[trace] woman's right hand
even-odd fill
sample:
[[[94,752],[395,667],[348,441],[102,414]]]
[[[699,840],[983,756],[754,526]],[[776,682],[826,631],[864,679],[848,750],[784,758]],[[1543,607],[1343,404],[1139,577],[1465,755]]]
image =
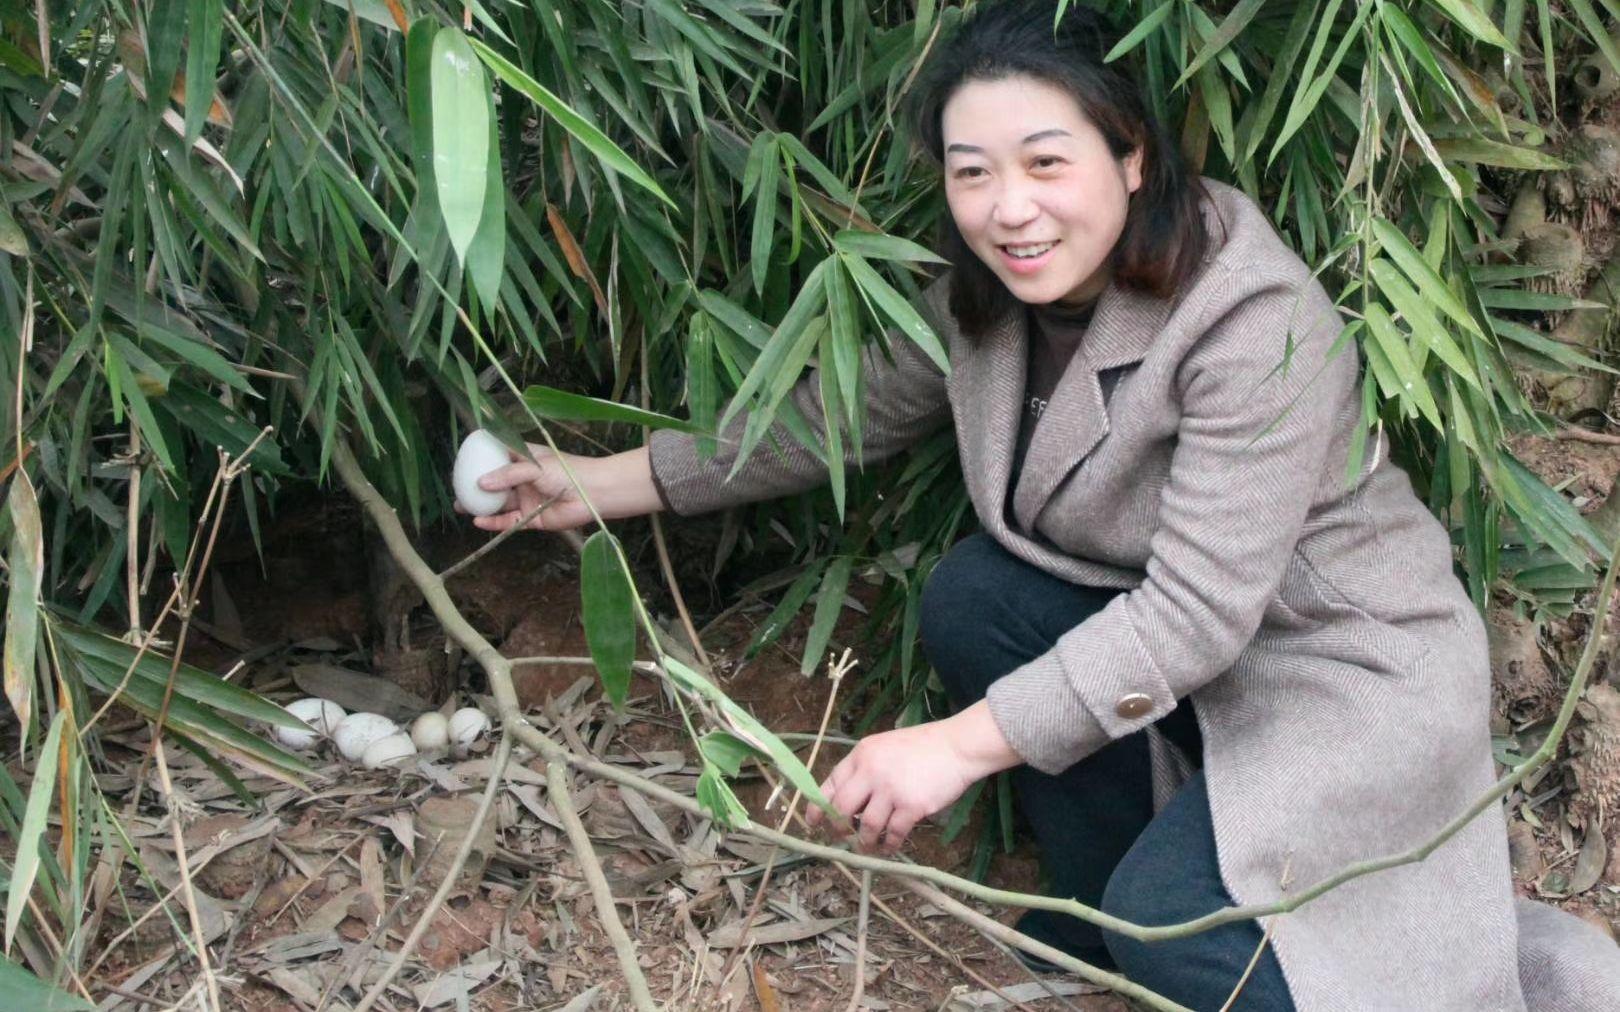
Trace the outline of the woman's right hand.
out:
[[[479,486],[488,491],[509,493],[503,509],[491,515],[473,517],[474,526],[493,532],[507,531],[544,503],[550,502],[525,524],[535,530],[562,531],[593,523],[593,515],[562,467],[564,462],[604,520],[640,515],[657,511],[662,508],[652,476],[649,453],[646,447],[598,458],[567,454],[559,456],[543,445],[527,444],[533,463],[509,450],[513,462],[480,477]]]

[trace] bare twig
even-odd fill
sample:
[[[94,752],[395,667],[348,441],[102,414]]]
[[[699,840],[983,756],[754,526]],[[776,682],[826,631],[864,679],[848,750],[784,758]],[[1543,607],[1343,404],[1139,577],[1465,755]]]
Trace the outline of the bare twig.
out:
[[[630,998],[638,1012],[657,1012],[657,1008],[639,965],[634,944],[626,932],[615,908],[615,901],[589,837],[575,809],[567,780],[567,765],[556,759],[547,759],[547,776],[550,799],[565,829],[582,871],[590,887],[602,926],[612,944],[630,993]]]
[[[858,912],[858,928],[857,945],[853,967],[853,985],[850,999],[845,1012],[855,1012],[859,1009],[864,995],[865,979],[865,965],[867,953],[869,917],[872,888],[872,876],[870,871],[862,871],[860,878],[860,898]]]
[[[427,931],[434,917],[453,889],[476,843],[480,831],[491,810],[494,798],[498,793],[513,746],[513,737],[509,731],[503,732],[499,740],[486,787],[472,821],[438,887],[418,917],[417,922],[381,976],[352,1011],[365,1012],[376,1002],[400,971]]]
[[[674,571],[668,550],[661,519],[656,512],[648,515],[660,569],[682,625],[697,659],[705,672],[711,671],[712,666],[691,617]],[[647,343],[643,337],[639,359],[641,378],[640,407],[645,411],[650,410],[650,387]],[[652,427],[643,426],[643,443],[650,448]]]
[[[518,531],[526,529],[529,522],[559,498],[561,492],[548,498],[529,511],[513,526],[501,532],[464,558],[437,574],[439,579],[446,581],[492,551]]]
[[[1563,425],[1554,434],[1555,438],[1559,440],[1584,442],[1602,445],[1620,446],[1620,435],[1595,431],[1571,425]]]
[[[1269,943],[1276,920],[1274,919],[1267,924],[1260,941],[1246,967],[1226,1000],[1218,1012],[1229,1012],[1235,1003],[1250,979]]]
[[[182,824],[182,815],[167,766],[165,752],[158,730],[154,725],[152,756],[155,760],[158,777],[169,806],[168,813],[172,839],[175,847],[178,870],[184,900],[194,938],[199,969],[211,1008],[219,1012],[222,1008],[217,980],[213,974],[194,889],[191,880]]]

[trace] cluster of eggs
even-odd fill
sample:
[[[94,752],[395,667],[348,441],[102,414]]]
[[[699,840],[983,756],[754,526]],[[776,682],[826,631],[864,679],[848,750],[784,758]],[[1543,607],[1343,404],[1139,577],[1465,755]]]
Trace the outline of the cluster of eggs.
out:
[[[386,716],[367,712],[348,714],[337,703],[311,696],[292,703],[285,708],[289,714],[306,724],[306,728],[277,727],[275,733],[279,743],[296,750],[310,749],[322,738],[329,738],[344,758],[374,769],[394,765],[420,752],[448,750],[457,758],[464,758],[475,742],[490,730],[490,721],[483,712],[473,707],[460,708],[447,718],[439,712],[425,713],[416,718],[407,732]]]

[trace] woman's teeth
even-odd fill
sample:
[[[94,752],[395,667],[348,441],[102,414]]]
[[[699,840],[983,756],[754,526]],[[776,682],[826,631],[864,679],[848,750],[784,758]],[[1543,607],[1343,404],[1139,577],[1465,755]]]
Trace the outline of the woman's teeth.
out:
[[[1048,242],[1031,245],[1008,245],[1003,247],[1011,256],[1022,259],[1034,258],[1044,253],[1055,246],[1056,242]]]

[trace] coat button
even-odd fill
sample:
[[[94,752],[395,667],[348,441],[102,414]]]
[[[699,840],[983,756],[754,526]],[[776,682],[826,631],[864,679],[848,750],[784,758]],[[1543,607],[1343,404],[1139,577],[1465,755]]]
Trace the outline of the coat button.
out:
[[[1119,717],[1126,719],[1135,719],[1146,715],[1151,712],[1153,704],[1150,696],[1142,693],[1128,693],[1120,698],[1116,704],[1116,712]]]

